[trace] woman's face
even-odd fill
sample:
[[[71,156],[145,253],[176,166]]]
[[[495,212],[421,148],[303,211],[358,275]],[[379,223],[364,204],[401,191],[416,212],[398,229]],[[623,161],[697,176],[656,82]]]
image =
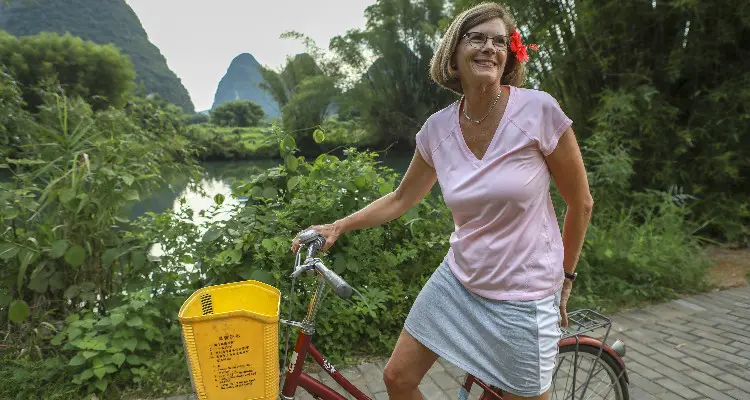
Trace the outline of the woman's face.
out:
[[[468,31],[460,40],[453,57],[453,67],[458,70],[459,77],[463,86],[468,85],[485,85],[500,81],[504,70],[508,52],[509,35],[502,19],[496,18],[475,26]]]

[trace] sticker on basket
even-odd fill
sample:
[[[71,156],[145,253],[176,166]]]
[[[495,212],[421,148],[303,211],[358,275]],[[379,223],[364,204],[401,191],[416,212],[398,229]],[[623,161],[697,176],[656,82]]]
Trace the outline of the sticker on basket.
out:
[[[217,341],[213,343],[210,349],[210,358],[215,360],[214,371],[214,377],[216,386],[222,389],[234,389],[253,385],[256,380],[257,372],[251,363],[231,364],[235,357],[240,358],[251,350],[249,345],[243,345],[237,340],[241,337],[238,333],[219,336]]]
[[[467,400],[469,397],[469,392],[463,387],[461,387],[458,393],[457,400]]]

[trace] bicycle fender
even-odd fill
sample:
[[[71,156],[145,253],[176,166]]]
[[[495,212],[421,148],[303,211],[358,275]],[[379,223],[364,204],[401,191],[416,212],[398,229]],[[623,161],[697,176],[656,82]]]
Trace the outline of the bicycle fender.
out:
[[[583,344],[588,345],[595,347],[602,346],[602,342],[599,340],[589,336],[583,335],[569,337],[564,339],[559,342],[559,346],[572,345],[576,345],[576,337],[579,344]],[[623,374],[627,383],[630,383],[626,366],[623,359],[608,345],[604,343],[603,347],[603,351],[613,357],[623,369]]]

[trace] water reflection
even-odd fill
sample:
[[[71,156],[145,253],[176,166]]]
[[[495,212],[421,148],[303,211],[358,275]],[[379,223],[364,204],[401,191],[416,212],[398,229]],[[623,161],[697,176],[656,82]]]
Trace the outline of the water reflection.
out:
[[[203,192],[189,185],[186,177],[175,177],[172,182],[154,193],[143,201],[133,206],[129,215],[132,220],[144,215],[147,212],[161,213],[171,209],[178,213],[188,208],[193,210],[192,222],[198,225],[208,222],[208,216],[201,216],[201,211],[207,211],[215,206],[214,197],[218,194],[224,195],[224,200],[213,220],[227,220],[231,218],[231,210],[243,200],[233,197],[231,186],[236,179],[246,179],[278,165],[280,161],[272,160],[251,160],[249,161],[236,161],[208,162],[203,164],[205,175],[198,186]],[[397,156],[383,158],[384,163],[398,172],[402,175],[408,167],[411,157]],[[162,255],[164,250],[159,244],[154,244],[149,252],[149,258],[157,259]]]
[[[156,191],[150,196],[132,207],[129,214],[130,219],[136,219],[148,212],[161,213],[171,209],[178,211],[188,207],[195,211],[194,222],[198,223],[203,222],[198,212],[209,209],[213,204],[213,199],[216,194],[222,194],[225,198],[225,202],[221,209],[228,210],[238,201],[231,196],[231,183],[238,179],[246,179],[278,164],[276,160],[251,160],[249,161],[233,161],[207,162],[202,164],[205,174],[199,185],[205,192],[205,196],[188,185],[187,176],[178,176],[173,178],[171,183]],[[185,198],[185,204],[181,205],[180,198]]]
[[[205,221],[205,217],[200,217],[200,210],[209,210],[214,204],[214,195],[223,194],[225,199],[221,209],[222,213],[218,220],[225,220],[231,217],[227,212],[241,201],[232,197],[231,184],[238,179],[246,179],[278,165],[280,161],[274,160],[245,160],[239,161],[208,162],[203,164],[205,175],[200,184],[205,192],[205,196],[190,187],[185,177],[176,177],[172,183],[157,191],[140,203],[133,206],[129,215],[132,220],[148,212],[161,213],[169,209],[179,211],[185,208],[191,208],[194,212],[194,223],[199,224]],[[401,174],[405,172],[412,157],[398,155],[384,157],[382,162]],[[180,202],[181,197],[185,199],[184,205]]]
[[[238,199],[232,196],[231,182],[226,180],[214,178],[204,178],[200,183],[200,185],[206,193],[203,194],[186,187],[182,194],[174,201],[173,208],[178,214],[185,209],[189,208],[194,211],[193,222],[198,225],[200,225],[208,221],[208,216],[201,217],[201,211],[207,211],[216,205],[213,197],[220,194],[224,196],[224,200],[218,210],[217,214],[212,216],[213,220],[223,221],[231,218],[230,211],[233,207],[239,203]],[[184,202],[179,200],[184,197]]]

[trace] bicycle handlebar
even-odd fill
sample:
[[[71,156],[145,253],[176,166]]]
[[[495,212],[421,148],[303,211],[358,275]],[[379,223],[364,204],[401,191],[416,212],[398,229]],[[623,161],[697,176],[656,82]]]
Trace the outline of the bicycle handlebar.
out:
[[[351,297],[353,289],[346,281],[333,271],[328,269],[322,262],[318,261],[315,264],[315,268],[333,288],[336,294],[343,299],[348,299]]]
[[[329,269],[319,260],[315,260],[313,266],[333,288],[336,294],[343,299],[348,299],[351,297],[353,289],[346,281],[333,271]],[[308,253],[307,257],[309,261],[317,251],[325,245],[325,238],[316,231],[311,229],[300,234],[300,243],[308,245]]]

